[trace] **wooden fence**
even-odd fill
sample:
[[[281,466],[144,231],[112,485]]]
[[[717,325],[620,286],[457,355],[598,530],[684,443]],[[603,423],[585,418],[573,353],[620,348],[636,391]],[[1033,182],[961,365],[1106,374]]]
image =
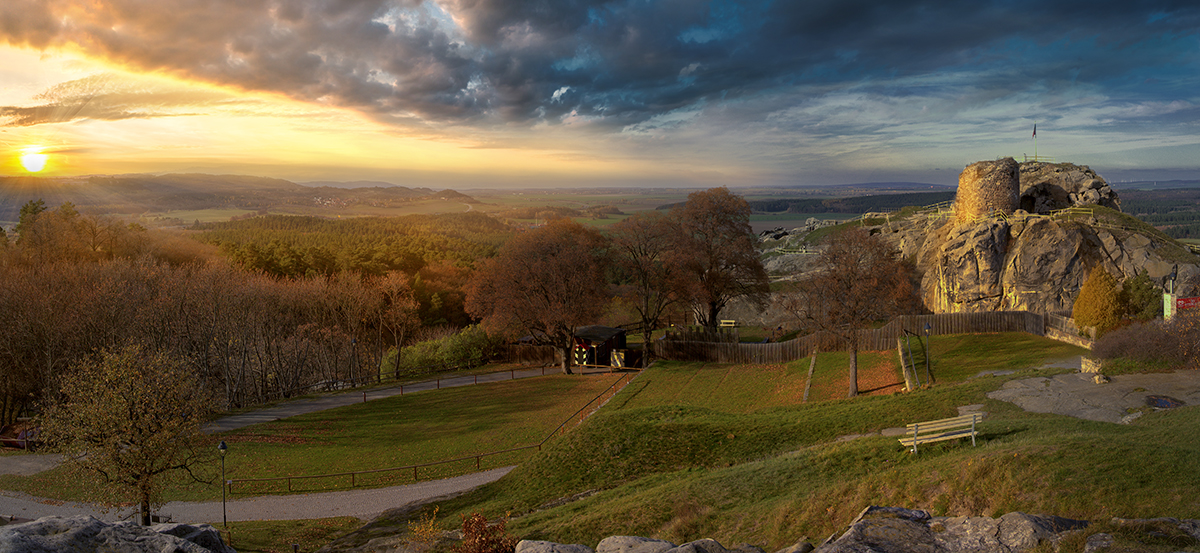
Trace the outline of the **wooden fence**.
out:
[[[929,335],[977,333],[1024,332],[1040,336],[1046,336],[1046,319],[1044,315],[1025,311],[936,314],[898,317],[881,328],[862,330],[858,333],[859,349],[863,351],[884,351],[895,347],[896,340],[908,332],[924,335],[926,325],[930,326]],[[780,363],[796,360],[810,355],[815,347],[825,351],[843,350],[847,345],[839,338],[829,333],[815,333],[788,341],[772,343],[718,343],[691,341],[659,340],[654,343],[655,356],[665,359],[747,364]]]

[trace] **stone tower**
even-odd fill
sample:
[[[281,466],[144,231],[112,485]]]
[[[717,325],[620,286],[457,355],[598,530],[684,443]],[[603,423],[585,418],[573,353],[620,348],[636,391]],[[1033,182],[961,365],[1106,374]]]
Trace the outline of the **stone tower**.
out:
[[[998,210],[1007,215],[1011,214],[1020,206],[1020,182],[1019,165],[1012,157],[991,161],[981,161],[967,166],[960,175],[955,202],[956,220],[958,224],[971,223]]]

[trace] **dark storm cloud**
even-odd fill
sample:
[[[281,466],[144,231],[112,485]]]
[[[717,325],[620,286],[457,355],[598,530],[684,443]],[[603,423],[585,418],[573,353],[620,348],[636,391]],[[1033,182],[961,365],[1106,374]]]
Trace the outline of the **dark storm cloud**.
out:
[[[110,0],[100,9],[76,0],[5,0],[0,6],[0,33],[11,43],[36,47],[75,45],[105,58],[143,70],[157,70],[251,90],[279,92],[295,98],[354,108],[387,119],[466,124],[557,122],[569,116],[607,127],[638,124],[671,111],[748,98],[788,86],[843,86],[915,76],[967,71],[1006,76],[1004,81],[977,83],[1004,93],[1039,83],[1041,87],[1083,83],[1114,88],[1143,86],[1145,79],[1195,69],[1200,10],[1189,2],[953,2],[822,0],[798,2],[590,0],[445,0],[441,3],[393,0],[213,0],[209,2]],[[8,111],[9,116],[35,121],[47,116]],[[886,93],[903,95],[908,91],[898,87]]]

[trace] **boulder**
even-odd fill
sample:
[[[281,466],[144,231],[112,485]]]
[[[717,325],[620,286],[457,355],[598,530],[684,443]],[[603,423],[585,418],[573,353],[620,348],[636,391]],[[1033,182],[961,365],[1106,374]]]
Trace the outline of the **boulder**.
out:
[[[867,507],[855,520],[846,532],[816,549],[817,553],[903,552],[956,553],[995,552],[999,553],[1028,551],[1043,543],[1054,543],[1066,532],[1087,527],[1087,522],[1051,516],[1038,516],[1021,513],[1009,513],[997,519],[986,517],[966,517],[936,518],[923,511],[889,507]]]
[[[1020,197],[1019,208],[1031,213],[1048,214],[1053,211],[1076,206],[1098,205],[1120,210],[1119,196],[1104,179],[1088,167],[1065,163],[1026,162],[1019,164]]]
[[[237,553],[222,542],[216,529],[208,525],[192,525],[171,524],[143,527],[131,522],[107,523],[90,516],[81,515],[70,517],[44,517],[30,522],[0,527],[0,553],[47,553],[65,551],[102,551],[114,553]]]
[[[534,540],[520,540],[516,546],[514,553],[596,553],[591,548],[580,544],[560,544],[546,541]]]
[[[597,546],[595,553],[662,553],[677,546],[673,543],[655,539],[633,536],[614,536],[603,539]]]

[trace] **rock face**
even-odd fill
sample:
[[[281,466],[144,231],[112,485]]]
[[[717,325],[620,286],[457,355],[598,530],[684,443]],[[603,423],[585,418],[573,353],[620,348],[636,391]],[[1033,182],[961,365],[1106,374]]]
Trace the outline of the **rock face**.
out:
[[[1160,281],[1178,264],[1181,282],[1200,271],[1192,256],[1176,244],[1144,234],[1090,224],[1085,221],[1068,221],[1018,212],[1007,220],[994,218],[967,225],[931,221],[926,229],[912,232],[900,232],[890,237],[906,257],[915,257],[918,270],[923,274],[921,287],[924,304],[933,312],[977,312],[1001,310],[1027,310],[1035,312],[1057,312],[1070,310],[1078,292],[1092,267],[1101,266],[1120,280],[1131,278],[1144,269],[1153,280]]]
[[[1113,209],[1120,210],[1119,196],[1104,179],[1088,167],[1065,163],[1026,162],[1020,164],[1020,195],[1019,208],[1030,213],[1048,214],[1052,211],[1077,206],[1099,205]]]
[[[26,523],[0,527],[0,553],[47,553],[65,551],[102,551],[114,553],[236,553],[234,549],[224,545],[216,529],[208,525],[163,524],[146,527],[127,522],[110,524],[89,516],[46,517]]]
[[[1119,206],[1115,192],[1104,186],[1091,188],[1104,181],[1086,167],[1064,164],[1027,163],[1020,165],[1022,198],[1025,208],[1009,212],[1005,217],[985,216],[1000,209],[1004,195],[1011,191],[1011,182],[995,185],[1016,164],[1002,161],[974,163],[962,173],[954,220],[932,214],[879,229],[908,258],[913,259],[922,276],[921,291],[926,307],[936,313],[1023,310],[1046,313],[1069,311],[1092,267],[1100,266],[1122,281],[1144,270],[1158,282],[1178,264],[1181,283],[1200,273],[1199,260],[1180,245],[1141,225],[1123,219],[1119,213],[1101,210],[1091,215],[1050,216],[1033,213],[1086,204]],[[988,195],[976,190],[987,181],[998,187]]]
[[[1020,181],[1018,164],[1011,157],[999,160],[977,162],[965,168],[960,175],[957,194],[955,201],[956,218],[959,223],[972,223],[998,210],[1006,215],[1013,213],[1019,206]]]

